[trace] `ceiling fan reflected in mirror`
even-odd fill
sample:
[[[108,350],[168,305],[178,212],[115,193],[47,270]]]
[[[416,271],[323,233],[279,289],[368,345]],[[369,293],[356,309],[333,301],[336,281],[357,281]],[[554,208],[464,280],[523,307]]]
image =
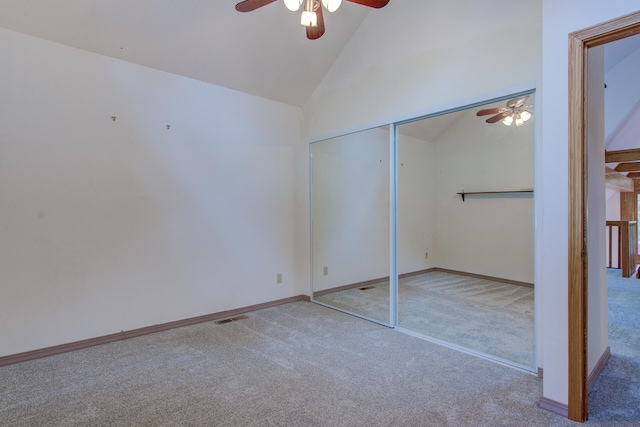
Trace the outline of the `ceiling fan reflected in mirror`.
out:
[[[488,123],[495,123],[499,121],[508,126],[514,124],[518,127],[521,126],[532,117],[532,113],[527,109],[533,107],[525,104],[530,95],[524,95],[524,96],[511,99],[506,103],[506,107],[486,109],[478,111],[476,116],[494,115],[485,121]]]
[[[329,12],[335,12],[340,6],[343,0],[284,0],[285,6],[291,11],[295,12],[304,6],[301,16],[301,25],[306,27],[307,38],[312,40],[320,38],[325,32],[324,20],[322,11],[323,7]],[[236,10],[240,12],[249,12],[274,2],[278,0],[244,0],[236,5]],[[346,0],[346,1],[374,8],[381,8],[387,5],[390,0]]]

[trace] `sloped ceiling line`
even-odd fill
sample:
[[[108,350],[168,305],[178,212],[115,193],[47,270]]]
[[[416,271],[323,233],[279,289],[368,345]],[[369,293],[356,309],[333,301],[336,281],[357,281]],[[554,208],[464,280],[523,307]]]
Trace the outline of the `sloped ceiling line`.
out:
[[[324,18],[331,30],[320,39],[313,41],[307,40],[297,18],[279,1],[252,13],[239,13],[234,9],[239,0],[108,0],[0,0],[0,27],[32,36],[102,55],[111,57],[294,106],[303,106],[372,9],[346,1],[337,12]],[[379,14],[388,13],[384,8],[374,10]]]

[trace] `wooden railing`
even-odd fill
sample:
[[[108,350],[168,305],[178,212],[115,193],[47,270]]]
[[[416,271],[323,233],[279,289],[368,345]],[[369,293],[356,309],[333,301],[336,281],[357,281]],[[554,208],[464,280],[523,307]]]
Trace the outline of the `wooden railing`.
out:
[[[623,277],[630,277],[636,271],[636,259],[638,243],[637,225],[637,221],[606,221],[606,225],[608,230],[608,267],[613,267],[613,257],[614,249],[613,245],[615,236],[617,240],[617,246],[615,249],[617,252],[617,268],[621,268]],[[618,230],[614,236],[614,228]]]

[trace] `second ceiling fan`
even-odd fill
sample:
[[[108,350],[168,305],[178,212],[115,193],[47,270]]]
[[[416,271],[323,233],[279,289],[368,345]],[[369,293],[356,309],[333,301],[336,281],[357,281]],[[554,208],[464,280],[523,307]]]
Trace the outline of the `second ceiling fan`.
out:
[[[493,115],[485,121],[488,123],[495,123],[499,121],[508,126],[514,123],[518,128],[532,117],[532,113],[526,109],[533,107],[529,105],[524,106],[530,95],[524,95],[524,96],[511,99],[506,103],[506,107],[486,109],[478,111],[477,116]]]
[[[301,17],[301,25],[306,27],[307,38],[312,40],[320,38],[324,34],[325,30],[323,14],[322,10],[324,6],[329,12],[333,12],[339,8],[342,0],[284,0],[285,6],[292,11],[298,11],[304,5]],[[249,12],[274,2],[278,0],[244,0],[236,5],[236,10],[240,12]],[[381,8],[387,5],[390,0],[345,0],[347,1],[374,8]]]

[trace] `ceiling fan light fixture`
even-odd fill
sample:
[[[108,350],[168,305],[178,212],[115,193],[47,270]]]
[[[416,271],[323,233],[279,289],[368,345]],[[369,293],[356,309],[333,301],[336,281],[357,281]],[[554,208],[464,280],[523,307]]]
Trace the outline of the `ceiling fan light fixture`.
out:
[[[301,25],[307,27],[317,27],[317,16],[316,12],[310,11],[303,11],[301,17]]]
[[[507,126],[511,126],[513,122],[513,116],[511,115],[507,116],[501,122]]]
[[[342,0],[322,0],[322,5],[330,12],[335,12],[340,6],[342,2]]]
[[[520,114],[521,117],[524,122],[528,121],[532,116],[532,115],[529,111],[523,110]]]
[[[524,124],[525,120],[524,121],[520,112],[516,112],[518,113],[515,113],[515,123],[517,127],[521,126]]]
[[[302,9],[302,12],[300,20],[301,26],[306,27],[305,31],[307,39],[312,40],[318,40],[325,32],[325,23],[323,13],[323,8],[330,12],[336,11],[341,5],[344,0],[283,0],[285,6],[288,10],[296,12]],[[268,5],[278,0],[243,0],[236,4],[235,9],[239,12],[250,12]],[[372,8],[379,9],[387,5],[390,0],[346,0],[348,1]]]
[[[284,3],[287,8],[288,9],[293,12],[295,12],[299,10],[302,4],[303,0],[284,0]]]

